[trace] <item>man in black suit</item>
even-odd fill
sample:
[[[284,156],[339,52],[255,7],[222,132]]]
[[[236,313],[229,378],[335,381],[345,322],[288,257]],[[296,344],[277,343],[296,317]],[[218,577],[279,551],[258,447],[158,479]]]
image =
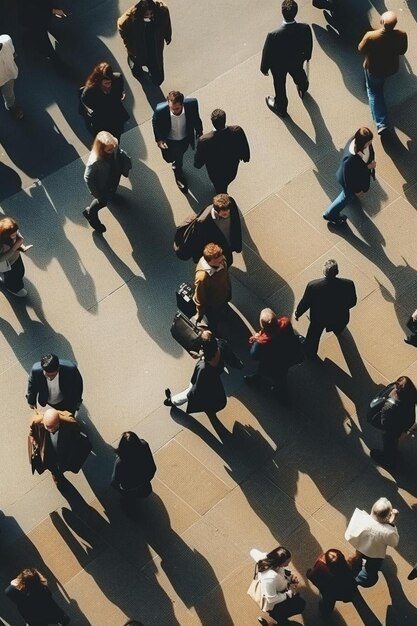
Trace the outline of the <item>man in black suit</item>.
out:
[[[286,77],[289,72],[297,86],[299,96],[303,98],[309,87],[309,82],[303,64],[311,59],[313,42],[310,25],[294,22],[298,11],[298,4],[293,0],[284,0],[282,4],[282,14],[285,22],[275,31],[268,34],[263,49],[261,64],[261,72],[266,76],[270,70],[274,80],[275,98],[269,95],[266,99],[267,106],[281,117],[285,117],[287,113]]]
[[[183,94],[177,91],[170,91],[167,97],[167,101],[157,105],[152,120],[155,139],[165,161],[171,163],[178,188],[184,193],[188,193],[188,186],[183,171],[183,156],[190,144],[194,149],[195,137],[199,138],[203,131],[202,122],[200,118],[197,99],[189,97],[185,98]]]
[[[83,379],[76,365],[72,361],[60,359],[54,354],[43,355],[40,362],[35,363],[32,368],[29,378],[26,398],[31,408],[36,408],[38,401],[41,406],[48,405],[60,411],[68,411],[74,416],[82,401],[83,385]]]
[[[233,260],[233,251],[238,252],[242,252],[242,236],[240,216],[235,200],[227,194],[217,194],[213,199],[213,204],[208,206],[197,219],[196,232],[196,242],[194,246],[193,261],[197,263],[203,254],[203,250],[208,243],[214,243],[221,247],[228,267],[232,266]]]
[[[323,270],[324,278],[314,280],[308,283],[303,296],[294,313],[296,321],[310,308],[310,324],[304,344],[306,355],[313,356],[317,355],[318,346],[323,330],[332,331],[337,335],[343,331],[349,320],[349,310],[356,305],[357,299],[355,287],[353,280],[337,278],[338,266],[335,260],[331,259],[325,262]]]
[[[197,144],[194,162],[195,167],[199,169],[205,164],[209,177],[215,189],[217,194],[227,193],[228,186],[236,177],[240,161],[249,162],[250,158],[250,151],[248,142],[244,130],[239,126],[226,126],[226,113],[220,109],[215,109],[211,115],[211,120],[214,130],[201,136]]]

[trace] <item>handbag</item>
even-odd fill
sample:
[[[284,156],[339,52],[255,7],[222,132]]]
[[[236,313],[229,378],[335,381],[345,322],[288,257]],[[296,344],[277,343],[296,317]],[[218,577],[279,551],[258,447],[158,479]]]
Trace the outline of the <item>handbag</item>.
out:
[[[394,382],[386,387],[375,397],[374,397],[370,403],[367,414],[367,421],[374,427],[381,430],[385,430],[384,426],[383,426],[381,421],[382,415],[382,410],[387,403],[393,406],[399,405],[399,402],[389,397],[389,394],[395,386]]]
[[[262,611],[266,611],[267,602],[262,590],[261,580],[259,579],[258,570],[258,563],[255,566],[254,576],[252,581],[247,591],[247,593],[254,601],[259,607]]]
[[[200,349],[201,345],[200,329],[196,325],[192,323],[190,319],[180,311],[177,311],[171,326],[171,336],[189,353],[193,352],[198,353]]]

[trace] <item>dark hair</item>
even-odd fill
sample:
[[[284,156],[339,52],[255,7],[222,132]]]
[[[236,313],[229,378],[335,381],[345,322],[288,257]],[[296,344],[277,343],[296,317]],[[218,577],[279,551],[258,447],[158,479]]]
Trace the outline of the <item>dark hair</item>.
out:
[[[218,130],[224,129],[226,124],[226,114],[223,110],[219,109],[216,109],[212,112],[211,117],[211,121],[215,129]]]
[[[332,571],[339,570],[341,571],[349,567],[343,554],[339,549],[331,548],[324,553],[325,561],[328,568]]]
[[[103,61],[96,65],[86,80],[85,85],[86,88],[96,87],[102,80],[113,80],[114,76],[112,66],[108,63]]]
[[[42,369],[46,372],[54,372],[58,371],[59,367],[59,359],[57,355],[53,354],[46,354],[48,355],[43,355],[41,358],[41,365]]]
[[[356,132],[354,136],[354,145],[355,153],[362,152],[367,142],[372,141],[373,137],[373,133],[369,128],[365,127],[360,127]]]
[[[135,6],[135,10],[133,16],[133,21],[140,19],[142,19],[146,11],[151,10],[155,13],[158,11],[158,5],[152,0],[140,0]]]
[[[409,377],[405,376],[400,376],[395,382],[395,389],[398,395],[401,400],[409,401],[415,403],[417,402],[417,390],[414,384]]]
[[[170,91],[167,96],[167,100],[168,102],[183,104],[184,100],[184,96],[181,92],[177,91]]]
[[[122,433],[118,446],[116,450],[117,455],[123,460],[129,460],[136,456],[141,446],[140,440],[138,436],[134,432],[130,431],[126,431]]]
[[[282,5],[282,14],[284,18],[285,21],[293,21],[297,14],[298,10],[298,6],[297,2],[294,1],[296,0],[283,0]]]
[[[45,577],[35,568],[26,568],[20,572],[16,578],[17,583],[16,588],[20,591],[28,593],[35,592],[38,590],[44,590],[47,586],[47,581]]]
[[[280,566],[291,558],[291,554],[288,549],[280,546],[276,548],[267,554],[265,558],[258,561],[258,571],[263,572],[269,569],[275,569]]]
[[[339,272],[338,266],[337,262],[333,259],[328,259],[324,264],[323,269],[323,273],[326,278],[333,278],[337,276]]]

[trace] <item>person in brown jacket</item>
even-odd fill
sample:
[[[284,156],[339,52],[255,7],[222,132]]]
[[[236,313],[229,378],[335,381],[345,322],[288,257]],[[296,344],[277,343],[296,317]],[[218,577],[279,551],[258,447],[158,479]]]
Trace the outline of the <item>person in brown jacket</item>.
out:
[[[193,298],[197,308],[196,321],[198,323],[206,316],[211,330],[216,333],[218,323],[227,303],[231,298],[231,283],[226,261],[221,247],[214,243],[208,243],[204,248],[202,256],[197,265],[195,275],[195,290]]]
[[[388,11],[383,13],[380,20],[381,28],[366,33],[358,46],[358,50],[364,55],[364,69],[368,98],[372,116],[376,124],[378,135],[389,130],[388,112],[384,96],[384,87],[386,78],[396,73],[399,68],[399,56],[404,55],[407,50],[408,42],[406,32],[395,29],[397,18],[394,12]]]
[[[126,11],[117,21],[118,29],[128,53],[128,62],[134,76],[139,79],[143,76],[143,68],[147,68],[150,78],[155,85],[161,85],[164,80],[163,53],[164,43],[171,44],[172,32],[169,9],[161,0],[140,0],[137,4]]]

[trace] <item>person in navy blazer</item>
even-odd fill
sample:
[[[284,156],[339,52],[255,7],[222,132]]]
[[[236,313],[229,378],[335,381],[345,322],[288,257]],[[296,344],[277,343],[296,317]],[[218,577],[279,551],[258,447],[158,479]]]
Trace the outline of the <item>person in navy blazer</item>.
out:
[[[43,355],[40,361],[35,363],[32,368],[28,382],[28,387],[26,396],[28,403],[31,408],[36,408],[38,401],[41,406],[48,404],[59,411],[68,411],[74,416],[82,401],[83,385],[83,379],[76,365],[72,362],[68,360],[60,359],[54,354]]]
[[[189,97],[185,98],[180,91],[170,91],[167,97],[167,101],[157,104],[152,120],[155,139],[165,161],[171,163],[177,185],[183,193],[187,193],[188,189],[187,182],[183,172],[183,157],[189,145],[194,149],[195,143],[195,138],[199,138],[203,132],[203,128],[199,113],[198,102],[196,98]]]
[[[309,82],[303,64],[311,58],[313,45],[311,28],[308,24],[298,23],[294,20],[298,11],[298,4],[293,0],[284,0],[282,4],[282,13],[284,20],[283,24],[276,30],[268,34],[263,49],[260,71],[266,76],[270,70],[273,77],[275,92],[275,98],[271,96],[266,97],[267,106],[281,117],[286,117],[288,101],[286,93],[286,77],[289,72],[297,87],[299,96],[303,98],[309,87]]]

